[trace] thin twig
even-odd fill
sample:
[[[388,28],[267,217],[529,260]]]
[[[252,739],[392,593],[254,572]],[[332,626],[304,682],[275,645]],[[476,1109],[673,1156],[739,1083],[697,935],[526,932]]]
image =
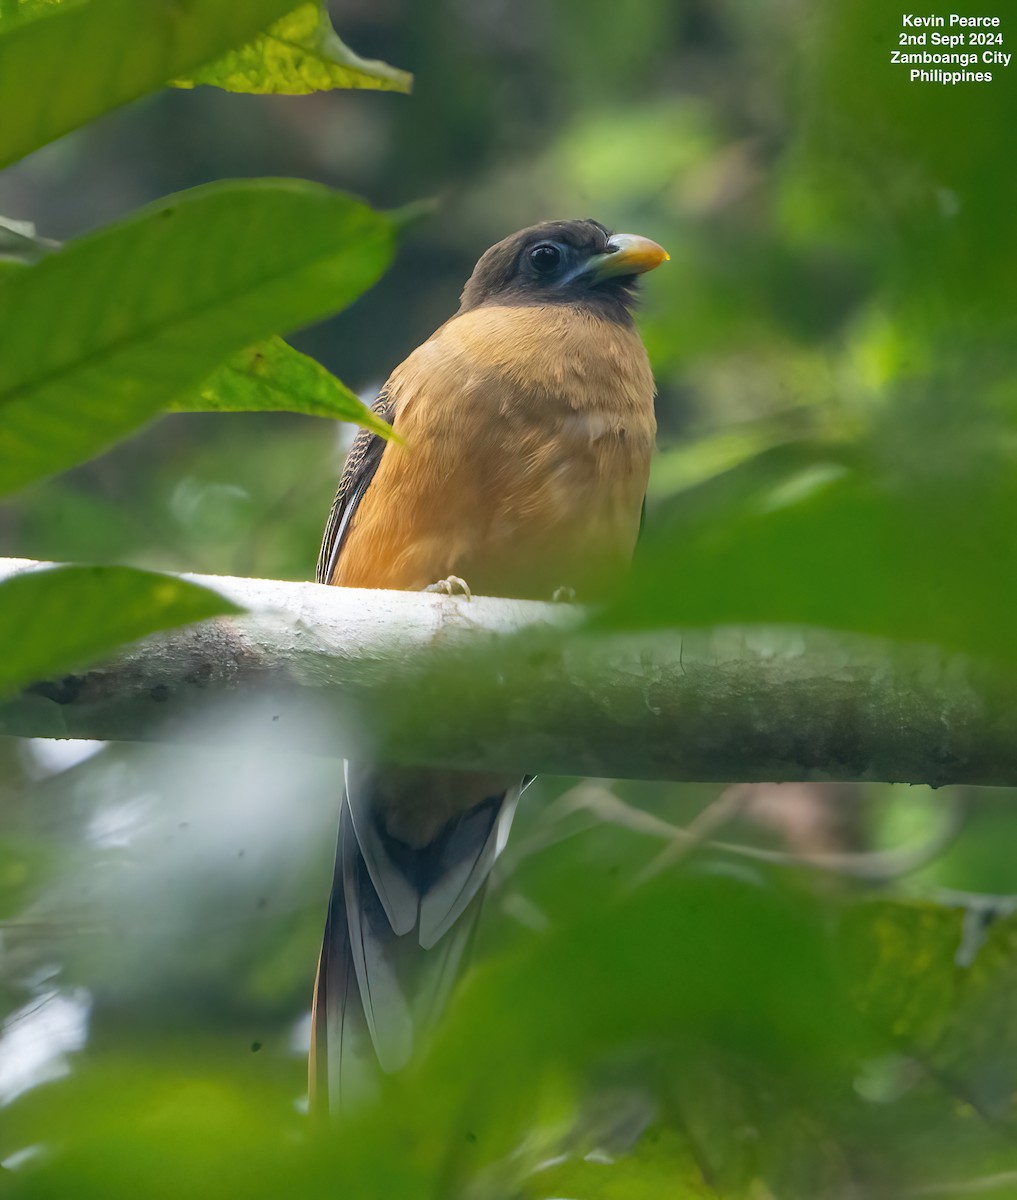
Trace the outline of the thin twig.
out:
[[[704,808],[677,837],[672,838],[670,842],[634,879],[634,887],[645,883],[691,855],[695,850],[711,841],[716,832],[733,821],[743,812],[750,797],[749,785],[738,785],[726,789],[713,801]]]
[[[887,883],[918,871],[939,856],[962,830],[967,814],[967,800],[959,793],[944,794],[945,814],[936,829],[921,843],[893,849],[861,852],[801,854],[712,839],[710,835],[739,814],[748,798],[740,786],[728,789],[684,829],[622,801],[600,780],[587,780],[570,789],[548,807],[540,830],[518,848],[513,857],[518,860],[601,823],[608,823],[672,843],[641,873],[640,882],[698,849],[705,848],[774,865],[801,868],[842,875],[874,884]],[[565,819],[584,811],[596,819],[564,834],[554,831]]]

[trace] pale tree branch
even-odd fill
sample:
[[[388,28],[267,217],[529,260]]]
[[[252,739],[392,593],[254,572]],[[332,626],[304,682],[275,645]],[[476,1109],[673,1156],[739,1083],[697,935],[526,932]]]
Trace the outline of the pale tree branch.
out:
[[[1017,784],[1017,682],[988,665],[920,646],[903,649],[875,640],[814,630],[759,628],[602,634],[583,629],[584,612],[570,605],[321,587],[315,584],[214,577],[191,577],[250,610],[240,617],[209,621],[128,646],[112,662],[38,684],[0,706],[0,733],[68,738],[221,741],[229,732],[207,715],[225,703],[244,706],[247,733],[288,748],[333,755],[370,753],[393,761],[464,768],[591,776],[728,782],[825,780],[998,785]],[[0,578],[39,564],[0,559]]]

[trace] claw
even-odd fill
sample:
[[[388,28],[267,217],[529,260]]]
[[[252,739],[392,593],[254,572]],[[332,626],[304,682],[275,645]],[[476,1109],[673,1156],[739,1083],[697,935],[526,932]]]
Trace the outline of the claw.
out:
[[[560,586],[554,590],[551,597],[552,603],[574,603],[576,599],[576,592],[575,588],[568,586]]]
[[[461,595],[467,599],[472,599],[471,590],[464,580],[457,576],[451,575],[428,586],[424,590],[430,593],[436,593],[449,596]]]

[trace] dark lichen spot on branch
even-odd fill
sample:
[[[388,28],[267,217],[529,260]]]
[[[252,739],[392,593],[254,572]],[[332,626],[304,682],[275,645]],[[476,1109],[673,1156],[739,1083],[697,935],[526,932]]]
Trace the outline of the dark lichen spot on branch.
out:
[[[213,676],[213,667],[211,663],[206,662],[195,665],[195,667],[188,671],[184,678],[186,684],[198,687],[207,687]]]
[[[39,682],[31,685],[25,689],[29,694],[37,695],[61,705],[75,704],[79,700],[85,681],[83,677],[75,675],[67,675],[56,680]]]

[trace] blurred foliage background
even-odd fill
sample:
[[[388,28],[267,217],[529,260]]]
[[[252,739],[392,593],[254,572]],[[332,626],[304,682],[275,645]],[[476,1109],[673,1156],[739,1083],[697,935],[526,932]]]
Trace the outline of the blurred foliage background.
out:
[[[737,788],[541,780],[528,792],[482,926],[476,959],[430,1054],[334,1131],[310,1131],[302,1112],[310,988],[330,873],[340,774],[338,763],[262,751],[254,739],[234,751],[0,740],[0,1192],[29,1196],[323,1195],[473,1197],[835,1197],[1017,1195],[1014,796],[1010,790],[837,785]],[[450,314],[478,253],[505,234],[541,218],[585,216],[660,240],[673,261],[647,280],[640,324],[658,377],[660,436],[639,585],[609,618],[616,624],[798,622],[933,644],[1014,664],[1014,457],[1017,446],[1017,161],[1011,151],[1017,72],[996,67],[991,85],[913,85],[889,60],[901,15],[875,0],[632,0],[623,6],[591,0],[341,0],[331,12],[346,44],[415,74],[413,95],[356,90],[257,96],[204,87],[160,90],[55,142],[0,173],[0,212],[62,243],[169,193],[222,178],[297,176],[355,193],[380,210],[433,198],[433,213],[404,232],[392,268],[347,310],[291,338],[368,401],[394,366]],[[7,556],[294,579],[308,579],[352,426],[281,413],[166,415],[100,457],[16,493],[0,509],[0,545]],[[645,880],[670,826],[685,826],[706,808],[735,850],[701,847]],[[817,870],[799,861],[820,853],[853,868]]]

